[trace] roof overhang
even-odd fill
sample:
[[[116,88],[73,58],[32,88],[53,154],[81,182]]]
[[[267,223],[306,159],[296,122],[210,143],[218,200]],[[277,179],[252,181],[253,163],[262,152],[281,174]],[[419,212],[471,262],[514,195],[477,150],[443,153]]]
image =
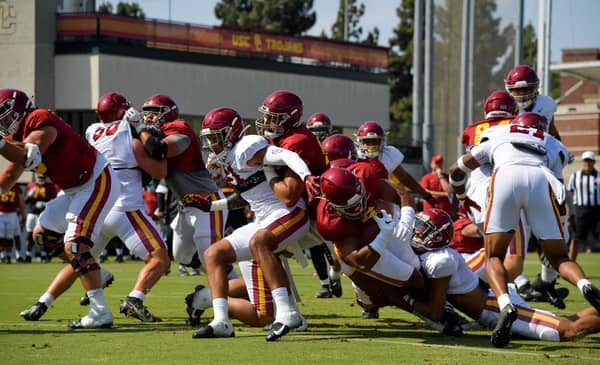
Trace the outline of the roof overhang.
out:
[[[557,72],[595,83],[595,84],[600,85],[600,60],[594,60],[592,61],[572,62],[556,64],[550,64],[550,70],[556,72]]]

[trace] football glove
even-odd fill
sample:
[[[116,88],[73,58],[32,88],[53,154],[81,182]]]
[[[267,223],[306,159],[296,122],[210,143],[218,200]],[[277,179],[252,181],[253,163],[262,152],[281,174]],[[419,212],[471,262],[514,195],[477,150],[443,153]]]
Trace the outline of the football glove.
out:
[[[185,207],[194,207],[201,210],[205,212],[209,212],[211,208],[212,201],[204,196],[196,193],[189,193],[184,196],[181,200],[181,204]]]

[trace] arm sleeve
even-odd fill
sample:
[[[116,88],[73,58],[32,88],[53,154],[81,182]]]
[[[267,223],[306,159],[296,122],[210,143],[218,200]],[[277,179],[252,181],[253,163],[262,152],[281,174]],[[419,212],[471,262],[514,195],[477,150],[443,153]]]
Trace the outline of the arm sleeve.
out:
[[[299,176],[303,181],[307,176],[312,175],[308,167],[304,161],[300,158],[298,154],[288,150],[273,146],[269,146],[263,158],[263,165],[287,166]]]

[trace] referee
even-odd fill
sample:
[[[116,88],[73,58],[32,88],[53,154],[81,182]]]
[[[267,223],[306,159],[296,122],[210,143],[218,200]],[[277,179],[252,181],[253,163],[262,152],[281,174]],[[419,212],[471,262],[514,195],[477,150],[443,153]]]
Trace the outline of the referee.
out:
[[[572,195],[575,208],[574,233],[569,249],[569,255],[572,260],[576,260],[578,252],[579,242],[586,239],[590,231],[596,239],[598,237],[597,224],[600,217],[600,175],[594,166],[595,162],[595,154],[591,151],[584,151],[581,157],[583,164],[583,168],[573,173],[570,177],[568,185],[568,189]]]

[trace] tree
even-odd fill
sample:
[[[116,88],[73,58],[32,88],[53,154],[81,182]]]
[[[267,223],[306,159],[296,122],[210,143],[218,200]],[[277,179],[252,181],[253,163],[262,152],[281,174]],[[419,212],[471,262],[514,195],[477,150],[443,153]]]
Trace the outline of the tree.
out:
[[[364,3],[357,4],[357,0],[340,0],[340,3],[336,19],[331,28],[331,39],[343,41],[344,40],[344,19],[345,15],[344,6],[348,7],[347,15],[348,19],[347,23],[348,27],[347,32],[347,41],[361,43],[369,45],[377,45],[379,38],[379,29],[376,27],[372,30],[368,32],[365,39],[361,39],[363,31],[363,29],[360,25],[360,18],[365,14],[365,7]]]
[[[298,36],[310,29],[316,23],[316,12],[312,9],[313,5],[313,0],[222,0],[215,5],[215,16],[222,21],[221,26],[228,28],[246,31],[262,32],[266,32],[292,36]]]
[[[523,63],[533,66],[535,68],[537,64],[537,37],[535,33],[535,29],[531,23],[528,23],[525,27],[523,31]],[[555,99],[560,98],[560,74],[556,72],[552,72],[550,76],[550,96]]]
[[[120,2],[117,4],[117,8],[113,15],[125,16],[143,19],[145,18],[145,14],[143,10],[137,2],[128,3],[124,2]],[[104,2],[98,6],[97,12],[101,14],[113,14],[113,8],[112,3],[108,2]]]
[[[413,78],[411,70],[413,63],[413,42],[414,20],[414,0],[403,0],[396,10],[399,20],[397,27],[393,31],[393,35],[389,42],[390,47],[389,54],[389,65],[388,69],[390,90],[390,136],[392,139],[405,138],[410,135],[410,122],[412,119],[412,92]]]

